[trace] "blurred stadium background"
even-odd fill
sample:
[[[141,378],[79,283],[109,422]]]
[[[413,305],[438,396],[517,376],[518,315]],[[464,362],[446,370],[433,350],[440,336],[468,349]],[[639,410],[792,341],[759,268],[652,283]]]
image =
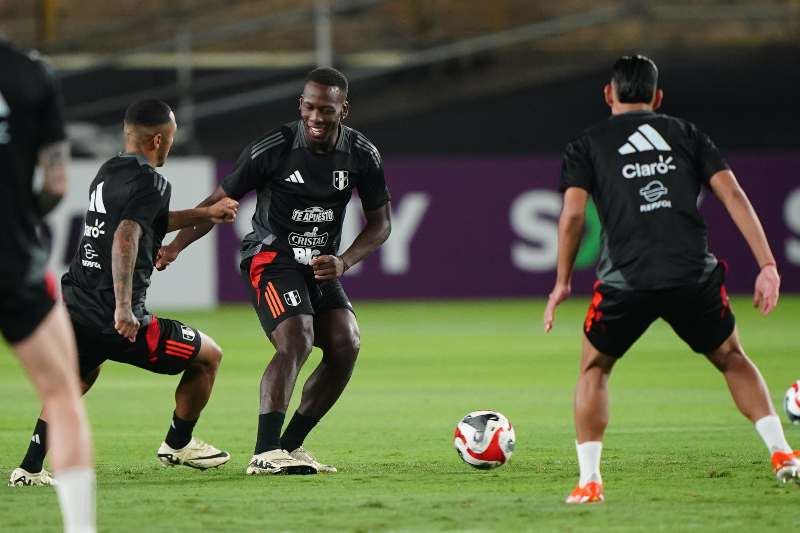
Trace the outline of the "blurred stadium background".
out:
[[[761,215],[784,275],[784,289],[800,291],[800,152],[795,95],[800,79],[800,0],[627,1],[433,0],[183,0],[166,3],[158,0],[33,0],[0,2],[0,28],[10,39],[48,54],[63,84],[75,163],[71,195],[52,220],[55,269],[63,269],[78,241],[87,188],[99,161],[120,150],[120,119],[127,104],[147,94],[168,100],[178,112],[179,135],[164,174],[174,182],[173,207],[192,206],[211,190],[244,146],[262,132],[297,117],[296,102],[304,74],[315,65],[335,65],[352,79],[350,124],[365,133],[382,151],[394,200],[394,232],[387,246],[348,277],[347,287],[355,298],[502,297],[543,296],[552,284],[560,196],[556,192],[561,147],[586,126],[608,115],[600,91],[616,56],[637,51],[652,56],[659,65],[666,97],[663,111],[690,119],[712,136],[726,154]],[[252,202],[246,202],[238,223],[191,249],[192,256],[156,279],[152,297],[154,306],[205,307],[246,297],[236,274],[237,239],[248,231]],[[729,285],[734,292],[748,292],[756,269],[745,245],[715,200],[703,207],[710,226],[712,250],[732,263]],[[599,239],[597,219],[590,219],[574,291],[589,292]],[[358,232],[358,209],[350,209],[344,244]]]

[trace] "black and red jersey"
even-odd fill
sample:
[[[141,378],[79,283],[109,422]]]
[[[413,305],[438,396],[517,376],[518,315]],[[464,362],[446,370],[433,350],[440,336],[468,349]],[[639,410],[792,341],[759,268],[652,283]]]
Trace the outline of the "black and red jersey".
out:
[[[698,196],[714,174],[728,167],[712,140],[687,121],[649,111],[636,111],[611,116],[608,120],[587,129],[566,147],[561,170],[560,191],[576,186],[587,190],[595,202],[603,229],[601,255],[597,268],[598,279],[609,286],[627,289],[658,289],[692,285],[706,280],[718,262],[708,249],[707,229],[698,209]]]
[[[66,139],[63,117],[63,106],[56,78],[36,53],[25,53],[0,40],[0,216],[3,224],[0,233],[0,283],[13,285],[22,276],[39,279],[43,276],[48,255],[36,230],[41,221],[33,190],[33,178],[40,150],[50,144]]]
[[[131,220],[141,225],[142,233],[139,241],[132,286],[132,306],[134,314],[141,320],[146,316],[145,299],[158,250],[168,229],[171,184],[151,166],[147,160],[139,154],[124,153],[110,159],[101,166],[89,189],[83,235],[67,273],[62,278],[63,296],[73,320],[96,327],[102,332],[114,332],[115,299],[112,272],[112,247],[115,232],[122,220]]]
[[[297,121],[274,129],[246,147],[241,154],[233,172],[223,180],[222,187],[227,195],[237,200],[253,189],[257,192],[257,207],[252,221],[253,231],[244,237],[242,247],[242,259],[254,256],[265,245],[283,251],[299,265],[308,265],[313,257],[337,253],[346,208],[353,191],[357,189],[364,211],[378,209],[389,201],[381,157],[374,145],[363,135],[354,129],[341,125],[335,149],[330,153],[319,154],[310,149],[301,122]]]

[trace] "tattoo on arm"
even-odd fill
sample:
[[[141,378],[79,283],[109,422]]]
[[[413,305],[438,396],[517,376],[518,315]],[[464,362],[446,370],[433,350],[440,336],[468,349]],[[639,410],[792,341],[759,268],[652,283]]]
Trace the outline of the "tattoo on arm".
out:
[[[138,250],[138,245],[142,230],[138,223],[127,219],[121,221],[114,235],[112,250],[112,273],[116,305],[131,305],[132,299],[132,286],[133,276]]]
[[[44,146],[39,152],[39,165],[43,168],[44,179],[41,191],[38,196],[38,205],[40,213],[44,215],[51,211],[59,202],[66,192],[67,184],[67,169],[70,159],[69,145],[67,141],[61,141]]]

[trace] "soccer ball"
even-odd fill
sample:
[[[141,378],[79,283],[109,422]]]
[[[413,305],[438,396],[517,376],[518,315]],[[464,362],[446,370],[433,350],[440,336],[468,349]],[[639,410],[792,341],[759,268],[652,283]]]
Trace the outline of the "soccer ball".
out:
[[[458,454],[463,461],[472,466],[479,469],[492,469],[500,466],[510,459],[515,446],[515,432],[509,420],[499,412],[488,410],[470,412],[457,425],[454,436],[454,445]]]
[[[784,410],[789,421],[795,424],[800,424],[800,379],[792,384],[787,391],[784,398]]]

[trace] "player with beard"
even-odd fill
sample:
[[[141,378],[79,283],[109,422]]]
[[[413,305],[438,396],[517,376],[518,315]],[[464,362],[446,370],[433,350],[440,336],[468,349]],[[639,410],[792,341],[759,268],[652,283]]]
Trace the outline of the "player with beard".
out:
[[[341,123],[349,111],[347,79],[333,68],[317,68],[308,74],[299,102],[300,120],[276,128],[244,148],[235,169],[200,206],[210,205],[225,198],[241,199],[249,190],[258,193],[252,232],[243,238],[241,253],[241,274],[252,295],[252,303],[263,328],[276,350],[261,379],[257,442],[247,474],[312,474],[318,472],[336,472],[335,468],[318,462],[302,445],[307,435],[336,402],[349,380],[359,351],[360,335],[353,309],[339,280],[343,273],[377,249],[390,235],[390,206],[381,157],[374,145],[359,132]],[[358,191],[367,223],[350,247],[337,256],[346,206],[354,189]],[[323,350],[322,360],[304,384],[300,405],[281,436],[281,431],[298,373],[315,345]],[[162,249],[156,267],[163,268],[170,264],[187,245],[206,234],[211,227],[207,224],[181,230],[173,242]]]
[[[570,295],[572,270],[582,233],[585,207],[591,194],[603,225],[603,251],[597,267],[598,280],[585,321],[582,355],[574,407],[580,480],[566,502],[576,504],[604,501],[600,464],[602,441],[609,417],[607,384],[612,368],[654,320],[662,317],[692,350],[703,355],[723,374],[738,409],[750,420],[767,447],[777,480],[784,483],[800,476],[800,461],[786,440],[762,376],[741,345],[724,283],[727,265],[708,251],[707,230],[698,210],[697,199],[702,187],[707,187],[721,201],[748,244],[760,270],[756,279],[753,303],[766,315],[777,305],[780,280],[772,252],[757,215],[729,167],[710,138],[686,121],[656,112],[664,94],[657,86],[657,65],[644,56],[624,56],[615,63],[611,80],[604,88],[605,100],[611,110],[611,118],[590,128],[567,146],[563,161],[560,187],[565,197],[559,224],[557,279],[544,313],[545,332],[552,329],[556,306]]]
[[[130,104],[124,119],[125,151],[105,162],[90,185],[84,232],[68,272],[62,278],[63,295],[77,339],[79,368],[84,393],[91,389],[106,359],[136,366],[155,373],[183,376],[175,392],[175,408],[169,429],[156,457],[166,466],[181,465],[202,469],[221,466],[230,459],[230,454],[192,436],[193,429],[210,396],[223,352],[212,338],[192,327],[178,321],[152,315],[146,308],[145,301],[157,252],[166,233],[199,223],[230,223],[235,219],[238,203],[230,199],[223,199],[208,207],[169,212],[171,184],[154,169],[163,165],[167,159],[177,127],[173,111],[161,100],[146,99]],[[31,472],[45,472],[42,467],[46,452],[47,420],[56,420],[46,409],[37,422],[32,441],[19,469]]]

